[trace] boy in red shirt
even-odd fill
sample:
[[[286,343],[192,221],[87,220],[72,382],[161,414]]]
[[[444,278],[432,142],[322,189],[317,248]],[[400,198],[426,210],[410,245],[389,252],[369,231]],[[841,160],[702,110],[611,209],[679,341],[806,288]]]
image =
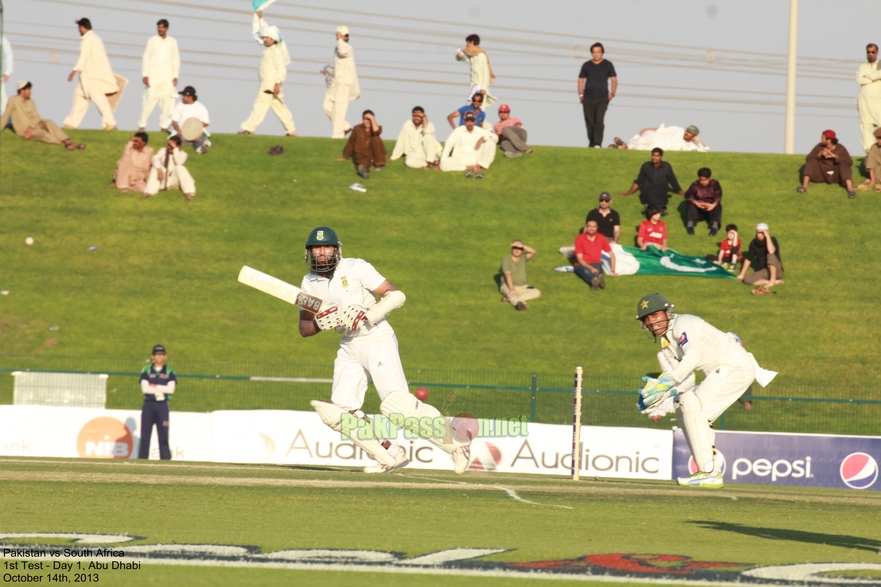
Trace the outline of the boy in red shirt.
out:
[[[646,211],[646,220],[640,225],[637,239],[637,243],[641,250],[645,250],[650,245],[658,247],[662,251],[667,250],[667,231],[665,223],[661,219],[663,209],[656,206],[649,206]]]
[[[577,263],[574,268],[575,273],[589,285],[592,290],[605,289],[606,285],[603,274],[602,261],[602,252],[608,252],[610,256],[611,275],[617,276],[615,255],[610,246],[606,237],[598,233],[598,223],[594,220],[588,220],[585,226],[585,231],[575,239],[575,254]]]
[[[733,224],[726,225],[727,238],[720,243],[720,248],[717,256],[707,255],[707,260],[723,266],[731,265],[735,269],[741,256],[741,240],[739,239],[737,226]]]

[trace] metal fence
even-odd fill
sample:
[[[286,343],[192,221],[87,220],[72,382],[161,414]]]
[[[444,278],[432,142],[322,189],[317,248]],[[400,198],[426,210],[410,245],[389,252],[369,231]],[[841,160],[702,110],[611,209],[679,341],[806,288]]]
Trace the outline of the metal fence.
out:
[[[179,384],[170,408],[179,411],[201,411],[259,409],[310,410],[310,399],[329,399],[333,365],[315,365],[194,361],[173,361]],[[524,417],[534,423],[571,424],[573,374],[549,374],[522,372],[487,372],[409,368],[407,372],[412,390],[423,386],[430,392],[428,402],[451,415],[466,412],[479,417],[496,418]],[[881,399],[881,388],[853,386],[800,385],[776,381],[767,390],[754,385],[750,411],[735,403],[716,424],[717,429],[752,431],[795,432],[881,436]],[[138,378],[147,361],[137,359],[21,356],[0,355],[0,404],[13,404],[13,371],[32,371],[107,374],[106,408],[139,409],[142,399]],[[667,429],[676,424],[674,413],[653,422],[634,408],[640,378],[592,376],[586,372],[583,385],[583,421],[584,425],[629,426]],[[368,389],[364,410],[371,414],[379,411],[378,396]]]

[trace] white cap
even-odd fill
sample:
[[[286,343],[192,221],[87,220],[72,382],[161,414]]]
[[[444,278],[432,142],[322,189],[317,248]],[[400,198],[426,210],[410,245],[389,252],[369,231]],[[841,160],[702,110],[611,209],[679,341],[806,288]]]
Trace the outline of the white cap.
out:
[[[341,25],[336,29],[336,33],[337,32],[344,36],[349,35],[349,30],[347,26],[343,25]]]
[[[17,84],[17,90],[21,90],[31,83],[27,80],[20,80]]]
[[[756,231],[765,230],[769,230],[769,228],[768,224],[764,223],[760,223],[756,225]]]

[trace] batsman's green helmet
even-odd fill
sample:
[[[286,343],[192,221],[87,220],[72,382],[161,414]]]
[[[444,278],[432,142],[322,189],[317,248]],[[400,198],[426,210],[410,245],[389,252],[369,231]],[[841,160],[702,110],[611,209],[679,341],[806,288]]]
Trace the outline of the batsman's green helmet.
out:
[[[674,307],[664,295],[657,293],[652,293],[642,297],[638,304],[637,311],[637,319],[642,320],[649,315],[660,310],[672,310]]]
[[[325,226],[321,226],[312,230],[309,234],[305,244],[306,247],[325,245],[339,246],[340,242],[336,233],[332,228]]]
[[[305,243],[305,252],[304,256],[312,271],[319,273],[328,273],[334,271],[341,259],[341,254],[342,244],[334,230],[325,226],[321,226],[312,230],[309,234]],[[334,253],[328,257],[317,257],[312,254],[311,248],[317,246],[331,246],[335,247]]]

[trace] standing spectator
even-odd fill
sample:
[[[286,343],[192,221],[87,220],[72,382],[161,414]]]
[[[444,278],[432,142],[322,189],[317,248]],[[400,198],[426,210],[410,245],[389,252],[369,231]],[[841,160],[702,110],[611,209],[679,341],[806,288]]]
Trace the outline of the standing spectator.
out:
[[[752,292],[753,295],[760,295],[771,294],[770,288],[784,283],[782,279],[784,272],[781,260],[779,245],[775,237],[770,236],[768,223],[759,223],[756,227],[756,237],[751,241],[748,251],[743,257],[743,262],[741,270],[737,277],[746,284],[755,286]],[[747,275],[747,271],[752,265],[754,272]]]
[[[606,283],[603,275],[602,258],[602,252],[608,252],[610,256],[610,275],[617,276],[615,255],[607,240],[602,234],[597,234],[598,226],[596,220],[588,220],[585,225],[584,232],[575,239],[575,250],[576,264],[573,271],[590,286],[591,290],[605,289]]]
[[[433,168],[438,169],[440,158],[443,151],[443,147],[436,138],[434,125],[430,122],[421,106],[415,106],[412,111],[412,118],[404,124],[394,148],[391,160],[396,160],[403,156],[405,157],[405,166],[412,168]]]
[[[528,154],[534,151],[527,144],[527,132],[523,127],[522,123],[519,118],[510,116],[510,108],[507,104],[503,104],[499,108],[498,112],[500,121],[494,124],[494,130],[499,140],[500,146],[504,152],[506,157],[513,158],[522,156],[524,153]]]
[[[878,66],[878,45],[871,43],[866,46],[867,62],[860,65],[856,77],[856,82],[860,85],[860,89],[857,100],[862,146],[867,153],[874,143],[872,134],[875,127],[881,127],[881,82],[881,70]]]
[[[611,100],[615,96],[617,89],[617,74],[612,63],[604,59],[604,48],[602,43],[596,43],[591,46],[592,60],[583,63],[578,80],[578,90],[579,98],[582,104],[589,142],[589,147],[601,148],[604,132],[604,116]],[[611,79],[611,91],[608,85]]]
[[[31,97],[32,85],[29,81],[23,80],[17,83],[18,95],[9,99],[0,122],[0,132],[4,131],[10,120],[16,134],[27,140],[41,141],[50,144],[61,144],[69,151],[85,149],[85,145],[73,143],[69,137],[51,120],[41,118]]]
[[[208,137],[208,132],[203,129],[211,124],[208,110],[204,103],[198,101],[196,89],[191,86],[187,86],[180,92],[181,102],[176,105],[172,115],[173,134],[180,136],[183,143],[191,143],[195,149],[196,154],[204,154],[212,144]],[[182,130],[187,120],[194,118],[200,122],[203,130],[201,135],[193,141],[188,141],[182,137]]]
[[[860,190],[866,190],[873,185],[876,192],[881,192],[881,127],[874,131],[875,142],[869,150],[864,162],[865,167],[870,178],[856,188]]]
[[[602,192],[599,196],[599,207],[593,209],[587,214],[585,224],[592,220],[596,222],[598,226],[598,232],[605,237],[611,243],[618,243],[621,230],[619,213],[611,208],[611,194],[608,192]]]
[[[456,110],[447,117],[448,122],[453,130],[459,126],[463,126],[465,121],[464,118],[466,113],[471,112],[475,115],[476,125],[482,128],[486,114],[482,109],[482,105],[485,97],[481,94],[475,94],[471,99],[471,104],[466,105]],[[458,125],[453,121],[457,116],[459,119]]]
[[[835,131],[827,130],[821,134],[820,143],[807,155],[802,186],[796,189],[798,193],[806,193],[809,182],[830,184],[835,183],[844,184],[849,198],[856,198],[852,183],[852,160],[846,148],[838,142]]]
[[[349,43],[349,29],[345,25],[337,27],[336,34],[337,43],[334,52],[334,64],[331,72],[329,67],[322,71],[326,76],[333,75],[325,95],[322,109],[332,122],[332,133],[331,138],[343,138],[353,127],[345,120],[349,102],[358,99],[360,95],[360,88],[355,65],[353,48]]]
[[[108,187],[117,189],[124,194],[132,190],[143,193],[150,173],[154,151],[152,147],[147,146],[149,138],[145,132],[137,132],[126,144],[123,155],[118,161],[112,182]]]
[[[8,98],[5,85],[13,72],[13,53],[11,44],[8,39],[4,35],[0,41],[0,51],[2,51],[2,57],[0,57],[0,75],[2,75],[2,82],[0,82],[0,112],[5,112]],[[1,132],[5,125],[0,128]]]
[[[142,73],[145,89],[141,114],[138,124],[140,132],[144,132],[149,118],[158,102],[160,109],[159,123],[162,132],[167,132],[170,126],[172,112],[175,106],[176,88],[180,70],[180,59],[177,41],[168,35],[169,21],[161,18],[157,23],[157,34],[149,39],[142,60]]]
[[[478,93],[484,96],[487,107],[498,100],[489,93],[489,85],[496,82],[496,78],[489,61],[488,55],[480,46],[480,37],[476,34],[470,34],[466,39],[466,48],[458,51],[456,57],[457,61],[466,61],[470,66],[470,87],[468,97],[469,99]]]
[[[688,235],[694,235],[694,226],[697,221],[705,220],[710,227],[709,236],[712,237],[716,235],[721,225],[722,209],[721,201],[722,195],[722,189],[718,181],[711,178],[711,169],[705,167],[698,170],[698,180],[692,183],[685,193],[685,197],[687,201],[687,231]]]
[[[160,190],[164,191],[176,187],[180,188],[187,200],[192,200],[196,192],[194,179],[184,165],[187,159],[187,154],[180,148],[182,141],[180,137],[175,135],[168,138],[166,146],[159,150],[152,160],[152,167],[143,196],[147,198],[157,194]]]
[[[476,118],[473,113],[469,112],[464,115],[465,125],[455,129],[448,138],[441,157],[440,166],[440,171],[458,171],[465,170],[465,177],[470,178],[475,174],[478,179],[483,179],[483,168],[489,168],[493,161],[496,153],[495,146],[497,139],[496,135],[482,128],[476,126]]]
[[[119,92],[120,88],[114,75],[102,41],[93,30],[89,18],[82,18],[76,22],[81,36],[80,54],[77,62],[68,77],[70,83],[79,72],[79,81],[74,92],[72,108],[64,121],[64,128],[74,129],[78,127],[87,112],[90,100],[94,103],[101,115],[104,130],[116,130],[116,122],[107,95]]]
[[[152,364],[142,370],[140,377],[141,390],[144,396],[141,419],[141,435],[138,459],[148,459],[151,438],[154,424],[156,428],[161,460],[171,460],[171,454],[169,444],[169,401],[176,388],[176,376],[173,369],[165,364],[167,354],[164,345],[155,345],[152,352]]]
[[[381,137],[382,127],[378,124],[372,111],[367,110],[362,113],[362,123],[354,127],[344,149],[343,156],[339,161],[345,161],[351,157],[358,174],[365,179],[369,179],[369,168],[373,165],[376,171],[381,171],[386,161],[386,150]]]
[[[653,246],[658,248],[663,251],[667,250],[667,229],[665,223],[661,220],[662,210],[659,206],[649,205],[645,213],[646,219],[641,224],[638,231],[637,240],[637,244],[641,250],[646,250],[648,246]]]
[[[653,148],[651,154],[651,161],[646,162],[642,165],[638,176],[628,192],[618,194],[622,196],[628,196],[632,194],[638,189],[640,190],[640,200],[646,210],[649,205],[659,206],[663,211],[661,215],[665,215],[669,199],[668,190],[671,189],[680,195],[684,196],[671,165],[662,160],[664,152],[661,148]]]
[[[291,61],[287,47],[278,27],[269,25],[262,17],[262,11],[257,11],[254,15],[252,25],[252,33],[257,42],[264,46],[258,73],[260,83],[251,114],[246,121],[242,123],[240,134],[253,134],[264,119],[270,106],[286,131],[287,136],[297,136],[295,124],[290,111],[284,102],[282,87],[287,75],[286,67]]]
[[[512,242],[511,247],[511,253],[503,258],[501,262],[501,268],[502,278],[499,290],[506,300],[519,311],[525,311],[528,307],[528,302],[541,296],[540,290],[528,284],[526,273],[527,262],[536,255],[536,250],[519,239]]]
[[[707,255],[706,259],[726,268],[730,267],[735,269],[741,255],[742,246],[741,241],[738,235],[738,227],[734,224],[729,224],[725,227],[726,233],[726,238],[721,241],[719,250],[717,255]]]

